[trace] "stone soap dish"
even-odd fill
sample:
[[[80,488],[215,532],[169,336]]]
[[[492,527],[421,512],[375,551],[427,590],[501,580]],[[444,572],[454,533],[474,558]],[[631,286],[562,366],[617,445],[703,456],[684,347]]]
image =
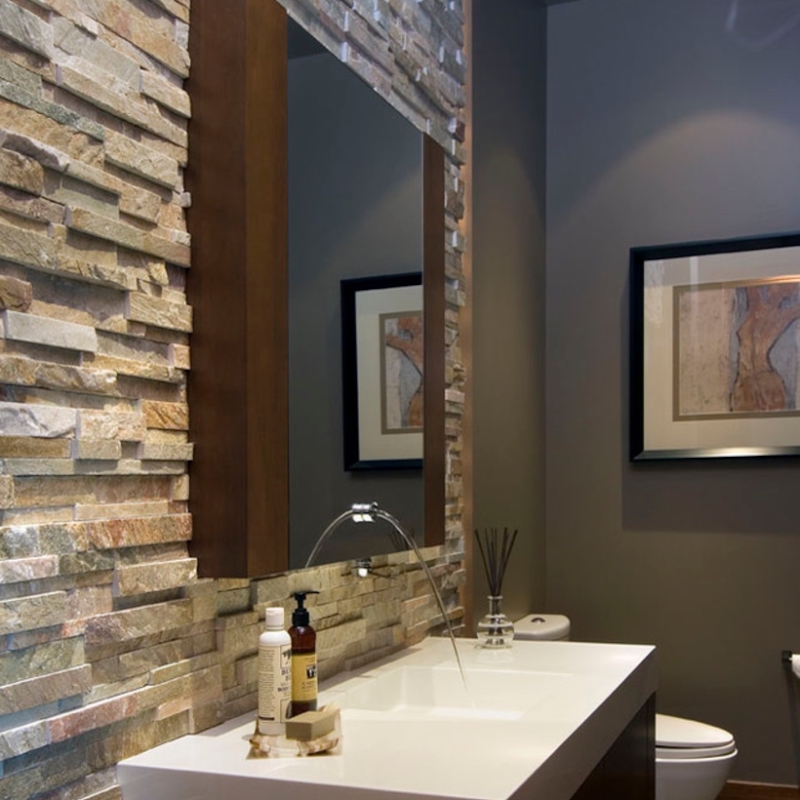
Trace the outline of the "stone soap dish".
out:
[[[331,703],[316,711],[306,712],[287,721],[286,726],[286,734],[275,736],[260,734],[257,728],[250,740],[249,758],[301,757],[334,751],[340,744],[342,737],[341,733],[340,710],[335,704]]]

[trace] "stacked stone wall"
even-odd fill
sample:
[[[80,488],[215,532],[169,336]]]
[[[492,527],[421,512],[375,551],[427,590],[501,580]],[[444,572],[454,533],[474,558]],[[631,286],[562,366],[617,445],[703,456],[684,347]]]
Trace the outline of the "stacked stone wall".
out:
[[[166,740],[205,728],[256,707],[256,640],[267,605],[285,603],[291,591],[312,586],[323,591],[314,607],[323,678],[413,643],[442,621],[422,572],[403,554],[378,560],[384,574],[356,580],[344,564],[257,580],[199,580],[188,546],[191,535],[189,408],[186,395],[193,318],[183,290],[191,262],[183,174],[187,161],[191,101],[183,87],[190,70],[188,47],[191,25],[189,0],[0,0],[0,730],[0,795],[7,800],[119,800],[115,762]],[[287,10],[419,127],[441,142],[448,155],[445,206],[447,223],[447,542],[426,552],[455,621],[461,618],[459,587],[464,583],[460,467],[463,376],[459,347],[458,308],[463,303],[461,254],[463,97],[462,16],[458,0],[285,0]]]

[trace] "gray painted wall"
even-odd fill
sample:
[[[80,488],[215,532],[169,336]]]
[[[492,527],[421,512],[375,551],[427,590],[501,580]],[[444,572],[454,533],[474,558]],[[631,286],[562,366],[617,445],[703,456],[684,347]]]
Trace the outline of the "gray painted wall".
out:
[[[780,658],[783,648],[800,650],[800,527],[797,510],[800,460],[722,461],[631,464],[627,461],[628,249],[632,246],[732,237],[800,229],[800,26],[759,50],[724,31],[730,0],[583,0],[549,10],[547,238],[547,608],[570,615],[576,639],[656,643],[660,662],[658,710],[708,721],[733,731],[741,752],[732,774],[737,779],[798,784],[792,726],[797,724]],[[741,35],[763,39],[780,20],[764,16],[780,4],[741,3]]]
[[[504,611],[514,620],[534,609],[544,611],[544,259],[546,10],[525,0],[473,0],[473,138],[473,415],[474,459],[473,496],[475,526],[520,529],[504,589]],[[486,585],[476,552],[474,602],[476,622],[487,611]]]
[[[348,472],[343,469],[340,284],[341,279],[420,271],[422,267],[422,144],[419,132],[346,67],[328,53],[290,60],[289,80],[289,319],[290,565],[302,567],[314,543],[329,522],[354,502],[377,501],[420,538],[422,534],[423,488],[420,470]],[[333,536],[320,555],[322,563],[393,550],[387,529],[376,535],[380,526],[351,525],[344,535]]]

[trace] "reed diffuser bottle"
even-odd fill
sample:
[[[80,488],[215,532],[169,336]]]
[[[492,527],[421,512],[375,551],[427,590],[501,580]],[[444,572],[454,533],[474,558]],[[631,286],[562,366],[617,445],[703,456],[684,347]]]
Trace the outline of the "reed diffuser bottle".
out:
[[[478,624],[476,633],[480,647],[497,649],[511,647],[514,635],[514,626],[502,611],[502,585],[512,549],[518,532],[516,529],[512,535],[506,527],[500,535],[498,529],[486,529],[481,533],[475,529],[475,535],[485,572],[490,593],[488,597],[489,611]]]

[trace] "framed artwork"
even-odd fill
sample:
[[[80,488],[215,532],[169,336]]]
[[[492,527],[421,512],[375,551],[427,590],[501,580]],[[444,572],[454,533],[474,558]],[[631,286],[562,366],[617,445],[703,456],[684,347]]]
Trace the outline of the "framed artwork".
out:
[[[631,249],[631,337],[630,460],[800,455],[800,233],[755,237]]]
[[[344,454],[345,470],[421,468],[423,456],[423,433],[424,361],[422,272],[345,280],[341,282]]]

